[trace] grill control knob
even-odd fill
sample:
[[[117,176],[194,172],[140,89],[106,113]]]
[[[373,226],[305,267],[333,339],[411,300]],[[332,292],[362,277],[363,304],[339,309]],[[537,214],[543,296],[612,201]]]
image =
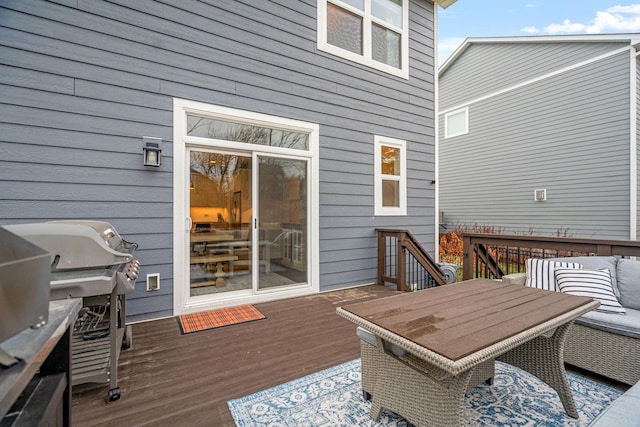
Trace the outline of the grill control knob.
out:
[[[126,270],[125,273],[128,279],[131,280],[136,280],[138,276],[140,269],[140,264],[139,260],[135,259],[134,259],[126,266]]]

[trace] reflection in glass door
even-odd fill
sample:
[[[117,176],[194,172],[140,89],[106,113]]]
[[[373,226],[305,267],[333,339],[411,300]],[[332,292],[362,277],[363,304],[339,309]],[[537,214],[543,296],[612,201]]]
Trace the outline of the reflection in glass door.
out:
[[[189,204],[192,225],[189,244],[190,248],[189,259],[190,297],[233,291],[252,289],[252,261],[251,238],[252,206],[252,157],[245,156],[189,149],[190,167]]]
[[[307,172],[308,162],[304,160],[258,156],[258,219],[259,263],[258,290],[262,290],[302,283],[308,283],[307,258],[308,225],[307,210]]]

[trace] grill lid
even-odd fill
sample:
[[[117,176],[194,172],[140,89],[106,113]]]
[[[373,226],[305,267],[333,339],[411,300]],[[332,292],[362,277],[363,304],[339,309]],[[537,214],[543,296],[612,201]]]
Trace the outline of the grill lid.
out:
[[[8,225],[6,229],[38,246],[51,254],[51,271],[103,267],[130,262],[133,258],[132,252],[137,248],[135,244],[125,241],[110,223],[99,221],[67,220],[69,221],[54,221],[42,223]]]

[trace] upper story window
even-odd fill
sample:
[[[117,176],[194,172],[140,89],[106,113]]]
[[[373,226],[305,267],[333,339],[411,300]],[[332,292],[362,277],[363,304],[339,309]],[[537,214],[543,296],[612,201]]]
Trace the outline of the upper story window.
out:
[[[401,77],[408,78],[408,0],[318,0],[318,49]]]
[[[385,137],[374,136],[375,156],[375,172],[375,215],[406,215],[406,142],[404,141]]]
[[[445,122],[445,138],[448,138],[456,136],[465,134],[469,132],[468,127],[468,117],[469,111],[467,107],[447,113],[446,113],[444,118]]]

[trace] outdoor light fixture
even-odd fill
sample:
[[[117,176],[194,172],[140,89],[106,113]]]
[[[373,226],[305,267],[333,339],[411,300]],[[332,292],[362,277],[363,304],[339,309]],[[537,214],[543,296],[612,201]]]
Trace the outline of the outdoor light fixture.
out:
[[[143,137],[144,146],[143,147],[143,153],[144,165],[147,166],[159,167],[161,164],[161,152],[160,143],[162,140],[161,138],[149,137]]]

